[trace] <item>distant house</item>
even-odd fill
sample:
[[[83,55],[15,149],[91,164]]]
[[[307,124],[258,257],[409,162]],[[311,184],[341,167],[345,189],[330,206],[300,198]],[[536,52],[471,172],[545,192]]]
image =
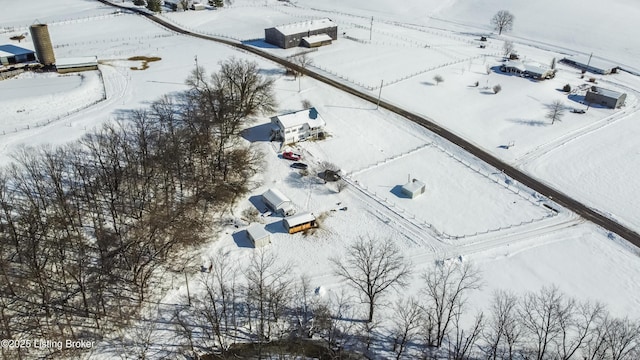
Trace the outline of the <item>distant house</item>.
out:
[[[273,211],[284,216],[289,216],[295,214],[295,209],[291,201],[281,192],[278,189],[272,188],[262,194],[262,199],[265,204]]]
[[[188,10],[183,7],[183,2],[180,0],[164,0],[164,5],[172,10],[176,11],[181,10],[181,11]],[[188,1],[187,6],[187,7],[191,6],[192,1]]]
[[[36,61],[35,52],[36,51],[9,44],[5,45],[0,45],[0,65],[10,65],[29,62]]]
[[[201,10],[205,10],[206,8],[205,4],[199,3],[193,3],[190,8],[192,9],[190,10],[194,10],[196,11]]]
[[[324,133],[325,122],[315,108],[311,108],[290,113],[279,115],[271,118],[271,122],[273,126],[272,131],[272,139],[280,140],[286,143],[292,143],[306,140],[310,138],[317,138]]]
[[[332,40],[337,40],[337,24],[327,18],[323,19],[313,20],[273,27],[265,29],[265,41],[284,49],[300,46],[305,46],[309,47],[330,44]],[[313,37],[317,35],[327,35],[323,37]]]
[[[619,66],[610,62],[594,57],[590,55],[584,55],[581,54],[561,59],[560,62],[576,68],[596,74],[600,74],[605,75],[613,73],[616,73],[619,68]]]
[[[85,71],[92,70],[98,70],[98,62],[96,56],[89,57],[62,58],[57,58],[56,65],[56,69],[58,73],[64,73]]]
[[[312,228],[317,227],[316,219],[314,215],[310,213],[302,213],[284,218],[284,226],[287,231],[292,234]]]
[[[626,93],[620,93],[615,91],[594,86],[592,86],[587,92],[585,96],[585,102],[592,104],[596,104],[605,106],[613,109],[618,108],[624,105],[626,98]]]
[[[500,66],[500,71],[507,73],[514,73],[524,77],[529,77],[538,80],[549,79],[555,76],[554,70],[540,64],[531,62],[526,63],[521,61],[507,61]]]
[[[265,229],[263,225],[259,224],[253,224],[247,228],[246,233],[247,231],[247,236],[254,246],[255,247],[261,247],[270,244],[270,236],[269,232]]]
[[[402,193],[412,199],[424,193],[426,189],[426,184],[423,182],[416,179],[412,179],[412,180],[403,185],[401,188]]]

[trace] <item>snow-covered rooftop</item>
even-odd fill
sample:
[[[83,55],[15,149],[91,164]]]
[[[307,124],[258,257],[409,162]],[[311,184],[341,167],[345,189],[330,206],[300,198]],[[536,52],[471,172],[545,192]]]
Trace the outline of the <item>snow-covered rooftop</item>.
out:
[[[90,56],[86,57],[72,57],[60,58],[56,59],[56,68],[68,68],[75,67],[90,66],[94,66],[98,64],[97,57],[95,56]]]
[[[288,224],[288,227],[296,226],[298,225],[307,223],[315,220],[316,219],[314,215],[310,213],[306,212],[302,213],[301,213],[287,217],[283,220]]]
[[[618,67],[618,65],[610,61],[605,60],[591,55],[581,54],[577,54],[566,58],[565,59],[581,65],[603,70],[609,70]]]
[[[317,35],[313,35],[304,37],[301,39],[305,41],[309,44],[313,44],[320,43],[326,41],[331,41],[332,39],[329,35],[325,34],[319,34]]]
[[[296,34],[308,31],[314,31],[326,28],[337,27],[337,24],[327,17],[323,19],[318,19],[295,23],[277,26],[275,28],[283,34],[288,35]]]
[[[427,185],[423,182],[419,180],[415,179],[412,180],[402,186],[402,188],[406,190],[407,192],[414,193],[421,191],[422,188],[426,186]]]
[[[325,121],[323,119],[315,108],[310,108],[286,114],[276,116],[275,118],[277,118],[285,129],[290,128],[297,127],[307,123],[310,128],[315,128],[322,127],[326,125]]]
[[[251,224],[246,230],[250,237],[255,240],[266,238],[270,236],[270,234],[265,228],[263,224]]]
[[[612,90],[594,86],[588,90],[590,91],[597,94],[598,94],[611,98],[620,98],[623,94],[619,92]]]

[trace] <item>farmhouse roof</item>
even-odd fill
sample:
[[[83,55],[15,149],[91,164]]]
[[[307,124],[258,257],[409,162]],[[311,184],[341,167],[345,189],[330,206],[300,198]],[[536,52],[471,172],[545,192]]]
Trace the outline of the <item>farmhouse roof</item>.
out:
[[[280,115],[276,116],[284,128],[291,128],[300,126],[304,124],[308,124],[310,128],[324,127],[326,124],[325,122],[316,109],[312,107],[312,108],[301,110],[294,112]]]
[[[312,213],[304,212],[306,213],[301,213],[287,217],[284,220],[287,224],[289,228],[295,226],[315,221],[315,217]]]
[[[338,26],[330,18],[325,18],[321,19],[310,20],[302,22],[283,25],[278,26],[274,27],[284,35],[290,35],[307,32],[308,31],[314,31]]]
[[[595,87],[590,88],[589,91],[606,97],[611,98],[618,99],[624,94],[613,90],[593,86]]]
[[[5,45],[0,45],[0,56],[4,57],[7,56],[16,56],[34,53],[34,50],[32,50],[20,47],[11,44],[7,44]]]

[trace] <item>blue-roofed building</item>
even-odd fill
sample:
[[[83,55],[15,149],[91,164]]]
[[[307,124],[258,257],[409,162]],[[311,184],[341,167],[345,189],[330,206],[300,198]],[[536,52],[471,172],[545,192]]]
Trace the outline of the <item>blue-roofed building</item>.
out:
[[[0,64],[4,65],[8,65],[28,62],[35,61],[36,59],[34,50],[27,49],[10,44],[0,45]]]

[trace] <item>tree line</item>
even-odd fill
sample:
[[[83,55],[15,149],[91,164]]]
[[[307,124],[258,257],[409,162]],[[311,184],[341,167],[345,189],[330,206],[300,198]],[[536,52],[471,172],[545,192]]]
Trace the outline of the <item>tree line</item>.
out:
[[[273,109],[273,81],[261,76],[255,63],[232,58],[221,63],[219,72],[208,75],[198,67],[187,80],[189,90],[173,97],[165,97],[152,103],[148,109],[129,111],[76,141],[60,147],[23,148],[14,155],[14,163],[0,170],[0,338],[78,339],[98,340],[115,328],[125,325],[136,316],[166,272],[174,271],[181,250],[202,243],[212,225],[213,215],[226,209],[247,190],[251,178],[258,169],[257,152],[237,140],[240,129],[255,114]],[[2,348],[3,357],[12,359],[28,354]]]
[[[230,260],[226,253],[218,252],[210,258],[211,268],[198,277],[203,289],[192,297],[190,306],[177,307],[173,319],[180,351],[192,356],[205,353],[216,354],[217,358],[251,358],[278,359],[290,357],[332,359],[465,359],[544,360],[549,359],[632,360],[640,357],[640,321],[611,315],[602,303],[572,299],[553,285],[519,294],[504,290],[494,291],[487,309],[480,311],[471,311],[466,300],[482,286],[482,275],[474,265],[457,260],[438,261],[418,275],[413,273],[413,267],[390,240],[364,237],[344,249],[345,256],[331,259],[332,269],[353,291],[335,291],[324,294],[323,289],[312,287],[308,275],[293,275],[291,265],[279,263],[275,254],[266,249],[255,251],[247,266],[240,266]],[[392,291],[404,291],[410,276],[419,275],[419,290],[413,294],[397,296],[395,301],[388,301]]]

